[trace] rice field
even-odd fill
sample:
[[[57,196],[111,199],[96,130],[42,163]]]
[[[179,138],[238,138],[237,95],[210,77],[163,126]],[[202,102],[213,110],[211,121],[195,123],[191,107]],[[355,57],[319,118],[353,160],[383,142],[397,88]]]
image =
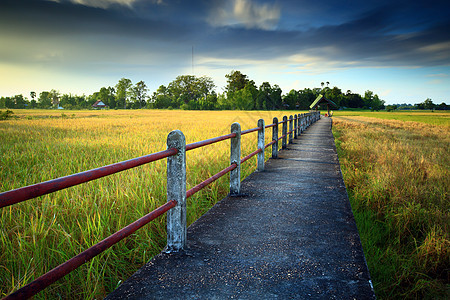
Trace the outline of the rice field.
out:
[[[240,122],[242,130],[257,127],[257,120],[262,117],[269,125],[274,117],[282,118],[295,112],[195,111],[190,112],[174,110],[95,111],[14,110],[14,118],[0,122],[0,192],[60,177],[148,154],[166,149],[166,137],[171,130],[179,129],[185,134],[187,144],[229,133],[232,122]],[[162,160],[4,208],[0,210],[0,296],[5,296],[14,291],[166,202],[166,160]],[[157,219],[36,295],[36,299],[92,299],[103,298],[165,246],[165,217]],[[229,165],[229,140],[187,152],[187,189],[192,187]],[[225,176],[188,199],[188,225],[194,221],[228,193],[229,179]],[[242,137],[242,157],[257,149],[256,132]],[[252,158],[242,166],[242,179],[254,171],[256,166],[256,158]],[[266,144],[271,141],[271,132],[267,131]]]
[[[411,113],[385,113],[337,112],[333,118],[333,129],[342,171],[347,188],[377,297],[381,299],[448,299],[450,295],[449,275],[450,259],[450,138],[450,114],[425,112]]]
[[[449,255],[450,114],[442,112],[344,112],[336,111],[333,128],[342,169],[377,296],[381,299],[406,298],[446,298],[449,294]],[[232,122],[240,122],[242,130],[256,127],[259,117],[270,123],[273,117],[281,117],[295,112],[191,111],[168,110],[104,111],[15,110],[13,119],[0,122],[0,192],[91,169],[166,149],[167,134],[175,128],[183,131],[189,143],[229,133]],[[0,209],[0,296],[5,296],[166,202],[166,161],[162,160],[15,205]],[[38,294],[37,299],[71,298],[80,299],[103,298],[165,246],[165,217],[157,219]],[[188,189],[229,165],[229,140],[187,152],[187,185]],[[228,193],[228,175],[188,199],[188,225]],[[256,149],[256,132],[243,136],[242,157]],[[242,165],[242,178],[254,171],[257,159],[253,158]],[[266,144],[272,136],[267,130]]]

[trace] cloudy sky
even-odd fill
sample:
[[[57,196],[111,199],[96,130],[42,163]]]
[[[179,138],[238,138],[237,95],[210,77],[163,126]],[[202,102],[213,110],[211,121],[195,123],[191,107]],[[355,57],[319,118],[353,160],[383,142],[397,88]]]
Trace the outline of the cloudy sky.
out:
[[[211,0],[184,1],[180,0],[0,0],[0,96],[12,96],[18,93],[28,97],[31,90],[39,93],[44,90],[56,89],[63,93],[90,94],[105,86],[114,86],[121,77],[129,78],[135,83],[143,79],[153,93],[161,84],[166,85],[179,75],[191,74],[211,77],[217,86],[217,92],[222,92],[226,82],[225,75],[234,70],[240,70],[259,85],[264,81],[279,85],[285,94],[291,89],[320,87],[320,83],[329,81],[330,85],[362,94],[369,88],[389,103],[418,103],[429,97],[435,103],[450,102],[450,1],[340,0],[231,0],[227,1]],[[194,52],[192,65],[192,48]]]

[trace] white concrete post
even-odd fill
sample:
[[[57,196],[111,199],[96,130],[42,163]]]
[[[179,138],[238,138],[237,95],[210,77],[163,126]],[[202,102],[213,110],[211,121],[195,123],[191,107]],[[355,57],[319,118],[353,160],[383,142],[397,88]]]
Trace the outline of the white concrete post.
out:
[[[294,116],[290,115],[289,120],[289,144],[292,144],[293,142],[293,117]]]
[[[257,126],[261,128],[258,132],[258,149],[259,149],[263,150],[257,154],[257,171],[264,171],[265,145],[265,124],[264,119],[260,119],[258,120],[258,124]]]
[[[303,133],[304,129],[304,114],[301,114],[301,120],[300,118],[301,122],[300,129],[300,133]]]
[[[186,245],[186,161],[186,150],[185,152],[186,143],[184,134],[180,130],[175,130],[170,132],[167,138],[167,149],[176,148],[179,152],[175,155],[167,158],[167,201],[176,200],[178,204],[173,208],[167,212],[167,247],[166,251],[170,252],[184,249]]]
[[[273,120],[273,124],[277,124],[273,127],[272,128],[272,141],[276,141],[272,146],[272,158],[277,158],[278,156],[278,118],[274,117]]]
[[[230,195],[236,195],[240,194],[240,183],[241,185],[240,176],[240,172],[241,150],[241,128],[239,123],[233,123],[231,126],[231,133],[236,133],[236,137],[232,138],[231,139],[230,163],[230,165],[234,163],[238,166],[230,172]]]
[[[297,139],[298,135],[297,133],[298,127],[298,116],[296,113],[294,116],[294,139]]]
[[[286,145],[287,139],[287,116],[283,116],[282,134],[283,138],[282,139],[282,149],[284,149],[288,146]]]

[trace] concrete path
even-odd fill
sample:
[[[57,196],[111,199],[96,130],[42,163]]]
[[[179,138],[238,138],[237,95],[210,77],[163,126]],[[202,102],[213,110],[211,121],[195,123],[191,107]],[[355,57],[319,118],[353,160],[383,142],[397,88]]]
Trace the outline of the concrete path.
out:
[[[106,299],[371,299],[375,298],[341,172],[330,126],[330,119],[322,117],[283,151],[279,152],[279,159],[269,159],[264,172],[255,172],[242,182],[242,196],[225,198],[188,228],[188,250],[180,254],[161,254],[157,256],[109,295]]]

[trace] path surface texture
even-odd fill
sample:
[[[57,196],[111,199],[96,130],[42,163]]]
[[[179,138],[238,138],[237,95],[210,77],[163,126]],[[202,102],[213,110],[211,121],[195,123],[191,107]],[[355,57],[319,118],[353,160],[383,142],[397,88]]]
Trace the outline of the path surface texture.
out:
[[[242,182],[241,191],[243,195],[236,197],[226,197],[188,228],[188,249],[182,253],[159,254],[109,295],[106,299],[370,299],[375,298],[360,241],[340,169],[329,119],[323,117],[280,152],[278,159],[271,159],[266,163],[265,171],[253,173]]]

